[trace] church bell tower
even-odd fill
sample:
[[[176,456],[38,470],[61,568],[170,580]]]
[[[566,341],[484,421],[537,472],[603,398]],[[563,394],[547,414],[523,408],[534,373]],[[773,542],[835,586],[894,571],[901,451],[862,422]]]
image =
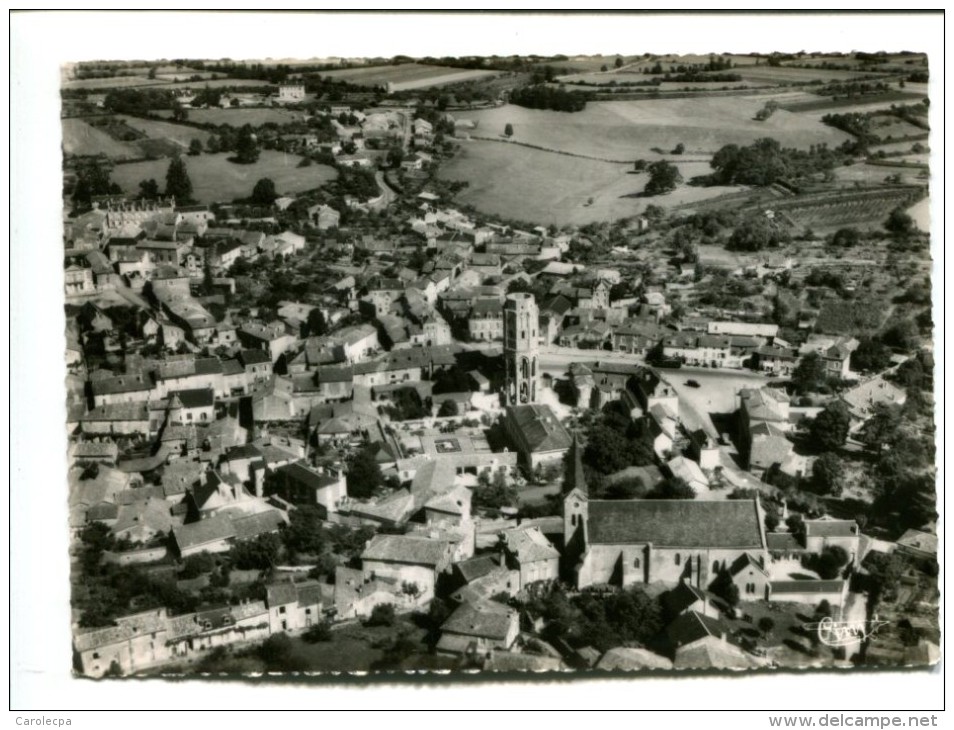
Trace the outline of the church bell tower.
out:
[[[538,337],[539,317],[538,308],[531,293],[508,293],[504,309],[505,404],[509,406],[534,403],[538,396],[539,367],[538,358]]]

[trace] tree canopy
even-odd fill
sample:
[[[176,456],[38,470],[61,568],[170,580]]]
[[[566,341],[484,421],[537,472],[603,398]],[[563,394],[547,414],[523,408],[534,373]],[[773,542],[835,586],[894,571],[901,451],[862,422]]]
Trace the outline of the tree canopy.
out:
[[[776,247],[790,239],[789,234],[774,222],[763,215],[754,215],[749,217],[738,226],[729,238],[727,247],[733,250],[748,251],[759,251],[765,248]]]
[[[839,399],[830,403],[819,413],[811,424],[810,433],[817,447],[823,450],[836,450],[845,444],[850,427],[851,417],[847,405]]]
[[[98,160],[76,166],[77,180],[73,191],[72,200],[75,208],[79,210],[86,210],[92,207],[92,200],[94,196],[119,194],[122,192],[121,188],[110,180],[110,170],[108,165]]]
[[[851,369],[858,371],[878,372],[891,365],[891,350],[879,341],[869,336],[861,339],[857,348],[850,354]]]
[[[823,144],[811,146],[808,151],[783,147],[773,138],[762,138],[747,146],[732,144],[726,145],[717,151],[710,163],[714,171],[707,182],[717,185],[731,185],[740,184],[766,186],[785,179],[798,178],[820,172],[831,170],[842,155],[829,149]]]
[[[373,451],[369,448],[362,448],[354,453],[348,462],[347,485],[348,494],[353,497],[360,498],[370,497],[379,486],[383,483],[383,479],[380,467],[374,457]]]
[[[257,141],[250,127],[247,125],[240,130],[235,148],[236,154],[233,160],[241,164],[250,164],[255,163],[258,159],[260,154]]]
[[[448,417],[457,416],[459,413],[459,409],[455,400],[448,399],[441,402],[437,415],[439,417]]]
[[[514,88],[510,93],[510,102],[519,106],[537,109],[551,109],[556,111],[571,112],[582,111],[586,105],[586,97],[583,93],[556,88],[540,84]]]
[[[794,389],[800,394],[818,391],[827,382],[827,375],[824,361],[818,353],[811,352],[805,355],[793,371],[791,376]]]
[[[250,202],[254,204],[267,206],[272,205],[278,196],[275,187],[274,181],[269,178],[261,178],[256,183],[253,189]]]
[[[916,229],[913,218],[901,207],[893,209],[883,225],[887,231],[899,237],[903,237],[912,233]]]
[[[845,468],[841,459],[832,452],[825,452],[815,460],[812,470],[812,485],[817,493],[837,497],[841,495],[845,485]]]
[[[192,183],[188,175],[187,168],[184,160],[180,157],[175,157],[170,162],[167,170],[165,195],[170,196],[174,196],[177,203],[184,203],[192,200],[192,194],[193,190]]]
[[[651,176],[644,189],[644,195],[649,196],[661,195],[670,192],[675,189],[682,180],[681,174],[676,166],[663,160],[649,164],[647,170]]]

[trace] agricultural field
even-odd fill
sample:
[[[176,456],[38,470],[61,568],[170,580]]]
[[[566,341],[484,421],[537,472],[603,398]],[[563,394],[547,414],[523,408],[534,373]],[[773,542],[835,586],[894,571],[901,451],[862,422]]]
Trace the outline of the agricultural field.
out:
[[[258,126],[268,123],[284,124],[303,121],[303,113],[281,108],[241,108],[232,108],[188,109],[188,120],[196,123],[217,125],[226,124],[237,128],[247,124]],[[167,119],[172,117],[172,110],[162,110],[156,112]],[[179,127],[185,129],[192,129],[188,127]]]
[[[826,233],[847,226],[880,230],[889,211],[898,206],[910,204],[918,198],[917,191],[911,188],[884,188],[868,191],[848,189],[833,193],[779,202],[775,208],[801,227],[810,228],[815,232]],[[874,172],[870,171],[861,179],[867,183],[877,182],[886,175],[895,173],[901,168],[873,167]]]
[[[825,63],[841,66],[860,67],[866,64],[862,61],[850,56],[824,55],[809,55],[795,61],[783,62],[783,66],[820,66]],[[926,58],[925,54],[904,55],[900,54],[887,55],[887,62],[876,67],[894,71],[899,69],[912,70],[920,69]]]
[[[394,91],[400,91],[476,80],[500,74],[495,71],[474,70],[410,63],[409,64],[362,67],[322,72],[322,77],[346,81],[353,84],[371,87],[388,87]]]
[[[143,156],[141,149],[136,142],[120,141],[115,139],[100,129],[94,128],[81,118],[68,118],[60,120],[63,136],[63,148],[66,154],[83,156],[90,155],[104,155],[112,159],[136,159]]]
[[[842,113],[848,111],[856,111],[867,112],[875,110],[871,105],[888,107],[893,103],[911,104],[920,102],[924,97],[920,94],[897,90],[864,97],[837,97],[812,95],[812,98],[797,102],[787,101],[781,102],[782,107],[793,113],[818,113],[819,117],[830,112]]]
[[[671,54],[660,56],[653,56],[649,59],[645,59],[638,65],[643,66],[653,66],[657,60],[665,67],[672,65],[694,65],[705,64],[709,62],[711,55],[722,58],[731,60],[733,67],[730,71],[739,66],[754,66],[758,60],[754,57],[744,55],[722,54],[690,54],[678,55]]]
[[[169,140],[187,148],[192,139],[198,139],[204,144],[211,135],[206,131],[187,126],[155,120],[145,119],[136,117],[119,115],[117,118],[124,120],[127,125],[143,133],[150,139],[164,139]]]
[[[176,74],[157,74],[157,78],[149,79],[145,73],[141,76],[128,76],[108,78],[98,78],[64,81],[60,88],[69,91],[87,89],[110,89],[152,86],[201,87],[219,88],[234,87],[240,88],[249,87],[267,87],[273,85],[266,81],[250,79],[220,78],[205,78],[201,81],[188,81],[192,75],[204,75],[189,71]],[[175,82],[176,77],[179,81]]]
[[[871,299],[846,302],[848,301],[840,300],[827,300],[822,306],[816,322],[816,330],[828,333],[852,335],[865,334],[880,330],[890,312],[889,306],[885,302]]]
[[[157,79],[151,80],[144,76],[129,76],[106,78],[77,79],[66,81],[62,84],[62,89],[68,91],[86,89],[107,89],[162,85],[167,82]]]
[[[279,194],[296,193],[316,188],[336,177],[336,173],[332,167],[315,164],[302,168],[297,167],[301,157],[276,151],[263,150],[257,163],[250,165],[234,164],[227,159],[232,155],[225,153],[212,155],[208,154],[184,158],[193,187],[196,200],[201,203],[228,201],[249,196],[256,182],[262,178],[272,178]],[[138,193],[139,182],[145,179],[155,179],[163,186],[169,162],[165,159],[117,165],[112,171],[111,178],[128,193]]]
[[[468,181],[471,185],[457,196],[457,200],[483,212],[542,225],[583,225],[594,221],[613,220],[639,214],[650,203],[670,207],[741,190],[736,187],[692,187],[684,185],[668,195],[649,198],[639,197],[649,176],[633,173],[631,166],[578,158],[505,143],[474,140],[462,145],[454,158],[442,166],[439,174],[443,179]],[[678,165],[685,180],[710,170],[707,162],[685,162]]]
[[[914,136],[920,136],[926,134],[925,130],[907,121],[894,116],[890,114],[878,114],[871,117],[871,132],[875,134],[883,140],[895,139]]]
[[[903,141],[872,145],[871,148],[876,152],[884,151],[886,154],[905,153],[903,159],[910,159],[923,157],[926,163],[929,151],[928,140],[918,142]],[[918,153],[912,149],[915,144],[920,144],[924,152]]]
[[[787,66],[773,67],[766,65],[759,65],[730,70],[741,75],[744,81],[763,85],[808,83],[817,80],[821,80],[825,82],[834,82],[855,79],[873,78],[884,74],[874,73],[866,69],[855,71],[808,68],[799,68]]]
[[[114,160],[140,159],[146,157],[166,157],[184,152],[192,138],[197,138],[204,143],[210,135],[204,131],[176,124],[121,115],[107,117],[97,117],[90,122],[81,118],[71,118],[62,120],[64,139],[64,149],[68,154],[83,155],[93,155],[102,154]],[[106,120],[113,120],[114,125],[100,126]],[[140,138],[126,138],[126,135],[136,135]]]
[[[568,113],[531,109],[510,105],[457,115],[479,122],[471,136],[496,137],[502,134],[507,123],[514,125],[514,141],[596,158],[623,161],[653,157],[652,147],[657,147],[667,152],[680,142],[685,145],[687,155],[709,155],[728,143],[746,144],[765,136],[775,137],[783,146],[806,148],[811,145],[824,142],[834,147],[851,137],[847,133],[825,126],[815,119],[803,117],[780,110],[763,123],[752,118],[764,105],[764,98],[747,96],[698,99],[667,99],[608,102],[590,102],[582,112]]]
[[[879,183],[889,176],[900,175],[902,184],[922,184],[926,181],[919,176],[925,171],[915,168],[907,168],[865,163],[858,163],[844,167],[839,167],[834,170],[835,179],[840,182],[853,184],[857,183],[866,184]]]
[[[599,72],[604,64],[610,71],[614,71],[616,58],[621,56],[625,67],[631,64],[639,65],[646,60],[642,56],[594,55],[592,56],[573,56],[564,61],[548,61],[535,64],[539,68],[550,66],[557,69],[573,69],[576,73]]]
[[[177,83],[191,80],[197,76],[204,80],[210,80],[222,74],[215,74],[211,72],[201,72],[189,70],[181,70],[172,72],[157,72],[156,78],[164,81]]]
[[[732,82],[721,81],[715,82],[698,81],[694,82],[668,82],[664,81],[654,86],[627,86],[626,84],[647,80],[651,77],[640,74],[607,73],[588,73],[557,77],[561,83],[570,84],[572,89],[600,92],[605,92],[617,89],[623,89],[636,93],[648,93],[652,91],[676,91],[688,88],[707,90],[748,87],[753,85],[744,81]]]
[[[814,96],[810,99],[796,101],[780,100],[781,105],[792,105],[788,111],[820,119],[830,113],[870,113],[888,109],[893,105],[900,103],[918,103],[922,97],[916,95],[898,92],[887,95],[872,96],[865,99],[842,99],[834,100],[830,97],[822,97]]]
[[[193,82],[187,81],[188,77],[194,74],[190,74],[181,77],[182,81],[178,84],[174,84],[177,88],[182,87],[193,88],[193,89],[209,87],[210,88],[228,88],[233,87],[237,88],[258,87],[265,88],[263,87],[276,86],[267,81],[254,79],[242,79],[222,77],[214,79],[208,79],[198,82]],[[164,82],[170,85],[174,85],[168,82]]]

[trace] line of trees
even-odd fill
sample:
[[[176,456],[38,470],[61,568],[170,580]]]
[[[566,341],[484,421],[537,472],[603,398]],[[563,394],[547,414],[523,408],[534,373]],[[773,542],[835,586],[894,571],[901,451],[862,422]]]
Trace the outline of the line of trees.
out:
[[[541,84],[514,89],[510,95],[510,102],[527,108],[544,109],[549,109],[557,111],[572,112],[582,111],[586,105],[586,97],[583,93],[545,86]]]

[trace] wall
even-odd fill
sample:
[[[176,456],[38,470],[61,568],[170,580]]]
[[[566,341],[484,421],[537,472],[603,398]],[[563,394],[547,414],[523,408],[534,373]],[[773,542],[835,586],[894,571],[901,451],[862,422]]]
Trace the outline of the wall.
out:
[[[373,574],[376,577],[392,578],[400,582],[415,583],[421,591],[420,596],[421,601],[428,600],[434,596],[436,577],[434,570],[426,566],[419,566],[368,560],[363,560],[363,566],[364,572],[369,575]]]
[[[557,580],[559,577],[559,558],[555,557],[550,559],[535,561],[520,565],[520,583],[521,589],[535,582]]]
[[[772,594],[770,599],[775,602],[781,602],[802,603],[815,606],[823,600],[827,600],[831,606],[836,607],[842,606],[846,598],[847,580],[842,583],[846,590],[834,592],[815,592]]]
[[[120,565],[126,565],[155,562],[164,559],[168,553],[168,548],[166,546],[118,553],[107,551],[103,553],[103,562]]]
[[[111,434],[130,435],[141,434],[147,436],[150,434],[149,420],[141,421],[87,421],[83,420],[81,423],[81,429],[84,434]]]
[[[729,565],[742,554],[748,552],[758,559],[760,552],[755,550],[721,550],[674,548],[656,548],[644,545],[590,545],[585,554],[577,576],[577,582],[579,589],[589,585],[622,581],[623,585],[657,582],[673,586],[686,579],[694,586],[706,589],[715,577],[712,571],[714,562]]]
[[[82,670],[87,676],[100,677],[108,671],[111,663],[116,661],[125,675],[143,668],[166,661],[169,657],[169,649],[166,645],[165,631],[155,634],[147,634],[110,645],[85,651],[80,655]]]
[[[825,547],[832,546],[838,546],[844,549],[847,553],[852,563],[857,559],[859,547],[859,536],[834,537],[808,536],[806,539],[806,551],[813,553],[820,553]]]

